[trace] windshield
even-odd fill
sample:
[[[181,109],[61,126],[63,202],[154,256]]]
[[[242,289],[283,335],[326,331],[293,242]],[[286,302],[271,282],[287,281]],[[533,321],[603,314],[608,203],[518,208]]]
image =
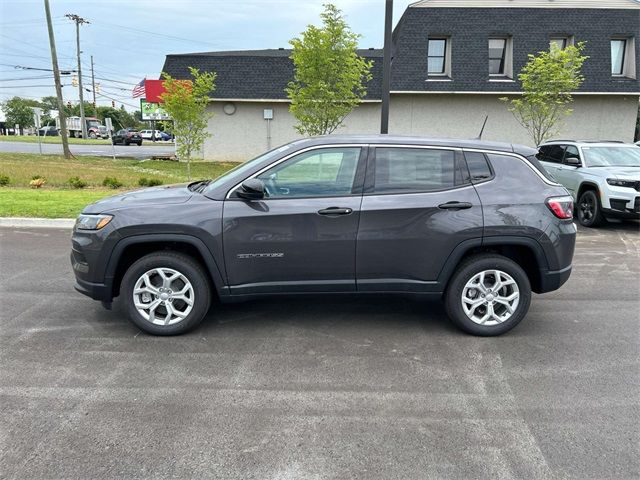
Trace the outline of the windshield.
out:
[[[87,121],[88,126],[91,127],[99,127],[100,125],[100,123],[99,122],[94,120],[95,121]]]
[[[582,147],[583,155],[587,167],[607,167],[611,166],[630,167],[640,167],[640,148],[632,146],[622,147],[624,146],[608,146],[604,147]]]
[[[274,158],[280,155],[281,153],[291,149],[294,143],[290,143],[267,152],[255,158],[240,164],[219,177],[209,184],[210,188],[215,188],[228,181],[230,182],[234,181],[239,182],[243,179],[246,173],[252,169],[255,165],[260,163],[263,161]]]

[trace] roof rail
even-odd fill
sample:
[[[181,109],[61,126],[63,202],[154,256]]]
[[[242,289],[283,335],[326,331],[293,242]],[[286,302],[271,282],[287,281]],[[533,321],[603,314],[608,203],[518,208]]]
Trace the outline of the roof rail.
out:
[[[552,142],[577,142],[576,140],[572,139],[550,139],[552,140],[548,140],[545,142],[543,143]]]

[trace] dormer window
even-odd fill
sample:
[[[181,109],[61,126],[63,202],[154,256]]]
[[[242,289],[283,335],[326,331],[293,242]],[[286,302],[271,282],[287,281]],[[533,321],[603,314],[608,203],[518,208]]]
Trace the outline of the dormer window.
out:
[[[513,78],[512,55],[513,50],[512,45],[512,39],[509,37],[496,38],[490,38],[488,43],[489,55],[489,71],[490,77],[502,77]]]
[[[450,76],[451,71],[450,62],[451,64],[450,38],[446,37],[441,37],[437,38],[428,38],[427,65],[427,72],[429,76],[435,76],[446,77]]]

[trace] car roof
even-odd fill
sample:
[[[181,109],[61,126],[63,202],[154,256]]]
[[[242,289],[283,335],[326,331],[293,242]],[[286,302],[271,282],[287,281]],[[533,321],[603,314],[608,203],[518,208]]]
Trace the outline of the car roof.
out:
[[[536,153],[535,149],[523,145],[480,140],[474,139],[460,139],[437,137],[405,136],[401,135],[378,134],[362,134],[358,135],[328,135],[299,140],[294,143],[298,146],[303,146],[330,145],[339,143],[370,144],[384,144],[449,147],[487,150],[514,153],[524,155],[530,155]]]
[[[634,143],[627,143],[622,141],[610,140],[565,140],[560,139],[556,140],[552,140],[544,142],[539,146],[561,144],[570,144],[582,146],[612,146],[623,147],[634,146]]]

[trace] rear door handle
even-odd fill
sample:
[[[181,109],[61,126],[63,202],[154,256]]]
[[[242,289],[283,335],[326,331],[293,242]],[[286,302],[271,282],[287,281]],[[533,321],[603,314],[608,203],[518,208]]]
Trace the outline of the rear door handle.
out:
[[[443,209],[467,209],[472,208],[472,204],[468,202],[462,202],[452,201],[442,204],[438,205],[438,208]]]
[[[347,215],[351,214],[353,210],[351,208],[329,207],[330,208],[323,209],[318,211],[317,213],[321,215]]]

